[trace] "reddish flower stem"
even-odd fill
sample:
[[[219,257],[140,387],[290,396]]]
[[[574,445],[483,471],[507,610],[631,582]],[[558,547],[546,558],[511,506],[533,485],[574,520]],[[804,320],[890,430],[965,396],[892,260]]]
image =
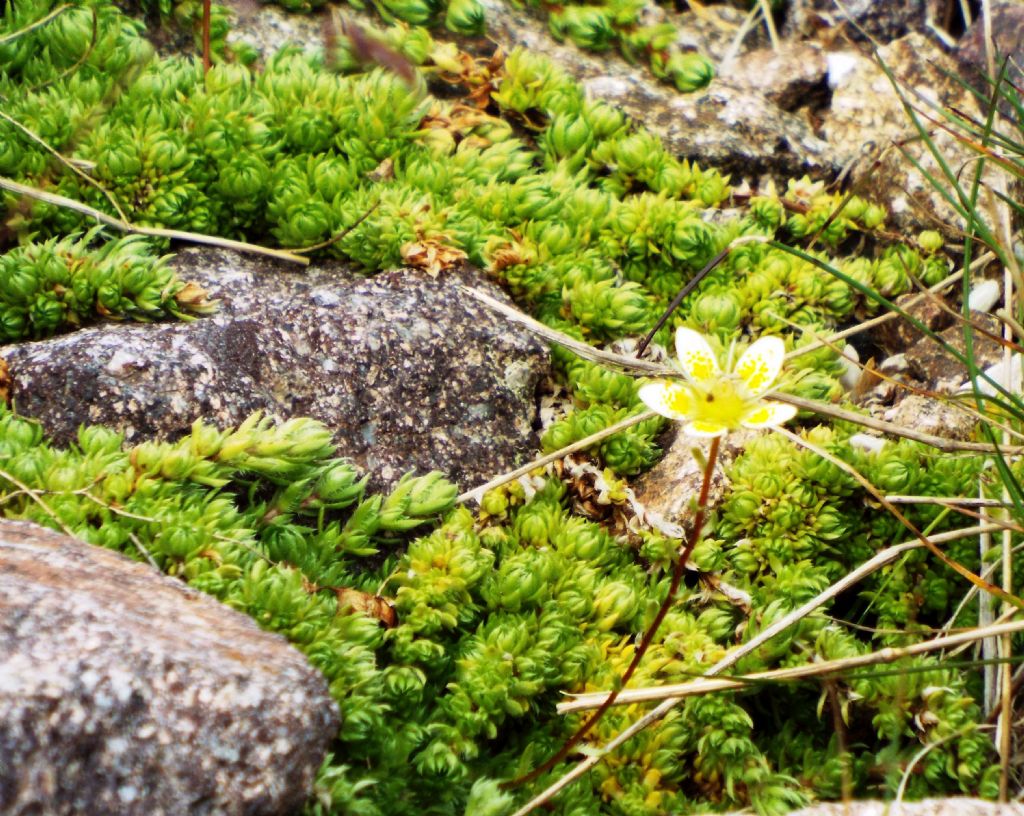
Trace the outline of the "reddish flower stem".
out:
[[[635,672],[674,602],[690,556],[700,538],[705,521],[709,491],[718,455],[720,437],[714,437],[711,442],[698,501],[698,506],[687,542],[676,563],[669,590],[654,620],[644,634],[629,665],[621,677],[618,687],[609,693],[607,698],[553,756],[529,773],[500,785],[505,789],[517,787],[532,781],[548,771],[567,757],[570,752],[586,735],[614,703]]]

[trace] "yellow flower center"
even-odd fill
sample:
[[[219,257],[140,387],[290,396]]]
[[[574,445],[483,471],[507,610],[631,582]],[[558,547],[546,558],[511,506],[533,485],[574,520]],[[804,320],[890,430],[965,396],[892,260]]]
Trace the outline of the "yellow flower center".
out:
[[[723,376],[714,382],[706,391],[696,386],[692,387],[693,395],[692,416],[695,420],[723,425],[730,429],[740,428],[740,421],[752,406],[751,401],[740,388],[735,380],[728,376]]]

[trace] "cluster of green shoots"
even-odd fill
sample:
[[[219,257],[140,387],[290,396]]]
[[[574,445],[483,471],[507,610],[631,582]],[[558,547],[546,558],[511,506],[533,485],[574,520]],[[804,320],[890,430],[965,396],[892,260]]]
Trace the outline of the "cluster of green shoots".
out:
[[[868,291],[891,297],[947,275],[948,263],[934,234],[857,257],[843,256],[855,236],[873,245],[886,213],[875,205],[802,179],[754,198],[736,219],[705,218],[731,195],[727,177],[672,156],[654,136],[605,103],[595,102],[550,61],[516,50],[503,61],[472,58],[421,29],[394,24],[385,37],[420,68],[411,84],[385,69],[361,70],[341,50],[332,61],[284,50],[258,71],[225,62],[205,73],[196,58],[157,58],[134,22],[105,0],[64,7],[38,0],[4,6],[0,41],[0,175],[37,192],[0,192],[0,219],[21,245],[0,256],[3,340],[48,336],[99,316],[140,319],[201,314],[210,306],[158,260],[159,243],[136,237],[111,242],[59,195],[138,228],[200,232],[348,259],[370,274],[424,258],[466,259],[500,281],[539,320],[591,345],[647,333],[677,291],[726,248],[735,245],[654,337],[663,346],[680,325],[703,331],[718,352],[765,332],[792,351],[877,308]],[[583,718],[554,712],[565,693],[613,689],[668,594],[682,542],[635,522],[624,478],[653,465],[664,418],[646,419],[589,450],[603,481],[596,518],[580,515],[586,479],[528,478],[485,494],[477,513],[455,505],[456,488],[436,474],[405,478],[389,495],[368,495],[358,470],[335,457],[328,429],[302,418],[278,425],[257,416],[235,430],[198,424],[180,441],[127,447],[113,431],[86,427],[66,450],[52,447],[29,420],[0,415],[0,488],[5,516],[30,519],[152,563],[287,636],[325,674],[344,721],[308,808],[312,813],[502,814],[569,767],[560,762],[522,789],[498,788],[549,759]],[[555,814],[646,814],[750,806],[779,814],[810,800],[907,788],[910,794],[993,791],[992,753],[978,723],[975,676],[919,655],[890,673],[878,671],[789,686],[757,685],[691,698],[566,789],[550,806]],[[691,554],[700,575],[683,585],[633,677],[632,686],[687,682],[900,536],[902,527],[882,511],[864,514],[868,494],[838,466],[779,437],[751,444],[730,469],[735,487]],[[745,674],[859,655],[948,623],[963,583],[924,551],[915,549],[745,657],[736,670]],[[803,436],[886,491],[954,497],[977,491],[981,457],[943,457],[907,441],[867,453],[841,425],[810,427]],[[543,447],[557,450],[644,410],[637,381],[556,348],[555,363],[573,408],[544,431]],[[549,17],[562,35],[652,53],[625,7],[606,38],[603,6],[565,6]],[[840,397],[838,354],[827,346],[795,358],[781,384],[790,394],[829,402]],[[474,3],[427,6],[381,2],[377,10],[416,25],[452,18],[449,28],[478,31]],[[612,708],[584,738],[595,749],[641,715],[640,703]],[[948,511],[924,505],[906,514],[918,528],[940,533],[953,525]],[[955,543],[949,557],[978,572],[977,552]],[[430,94],[432,80],[463,91],[463,98]]]
[[[388,814],[408,807],[431,813],[462,813],[468,801],[510,803],[492,782],[526,772],[552,754],[576,722],[551,711],[562,693],[612,687],[665,593],[677,543],[655,532],[618,536],[572,512],[568,486],[552,478],[529,495],[518,482],[487,494],[478,513],[452,508],[456,488],[435,474],[404,478],[388,495],[368,495],[355,467],[334,457],[327,428],[302,418],[278,425],[256,415],[235,430],[198,423],[181,441],[125,447],[122,436],[99,427],[84,428],[68,449],[49,445],[37,424],[5,412],[0,418],[0,488],[6,517],[32,520],[151,563],[286,636],[325,674],[343,719],[333,756],[322,770],[310,812]],[[861,513],[862,493],[831,465],[787,442],[768,438],[753,446],[732,468],[739,487],[724,509],[721,525],[694,553],[697,566],[751,592],[755,616],[700,585],[684,589],[637,674],[637,686],[683,681],[793,608],[894,535],[892,529]],[[812,685],[777,692],[753,687],[745,693],[692,700],[556,802],[557,813],[654,814],[712,802],[776,812],[810,799],[836,797],[841,774],[831,724],[815,714],[820,690]],[[960,677],[929,657],[906,664],[900,675],[841,682],[850,730],[873,748],[853,768],[854,789],[865,793],[894,775],[921,737],[959,735],[932,750],[910,790],[918,793],[986,788],[990,762],[986,737],[967,728],[977,715]],[[915,556],[886,570],[845,606],[844,615],[868,625],[936,622],[948,613],[954,594],[948,586],[895,611],[889,597],[904,598],[906,586],[950,583],[949,572]],[[976,459],[951,464],[911,444],[894,445],[876,458],[857,452],[844,433],[818,428],[811,437],[882,482],[896,470],[914,474],[912,489],[965,490],[976,475]],[[870,644],[818,614],[745,660],[743,672],[865,652]],[[759,483],[781,460],[788,469],[800,468],[807,497]],[[590,737],[598,744],[639,713],[630,705],[608,715]],[[776,716],[781,694],[786,700],[786,736],[758,726]],[[609,475],[608,508],[624,507],[623,484]],[[813,511],[814,524],[795,522]]]

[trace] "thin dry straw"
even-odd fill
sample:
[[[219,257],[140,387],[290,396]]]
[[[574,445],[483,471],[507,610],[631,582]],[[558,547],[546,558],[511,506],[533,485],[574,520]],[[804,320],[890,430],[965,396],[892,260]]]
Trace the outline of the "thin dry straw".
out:
[[[624,690],[619,693],[614,705],[624,705],[661,700],[671,697],[677,699],[730,689],[741,688],[757,683],[801,680],[835,674],[855,668],[893,662],[902,658],[978,641],[987,638],[1024,631],[1024,621],[1013,621],[942,636],[906,647],[891,647],[862,655],[733,677],[701,679],[684,683]],[[596,708],[608,695],[607,690],[580,695],[569,702],[559,704],[556,711],[563,714]]]

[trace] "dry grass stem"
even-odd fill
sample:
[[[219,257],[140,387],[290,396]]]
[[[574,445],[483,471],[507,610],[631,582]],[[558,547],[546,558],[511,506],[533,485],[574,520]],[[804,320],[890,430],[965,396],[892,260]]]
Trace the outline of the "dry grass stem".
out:
[[[778,32],[776,28],[772,12],[770,0],[759,0],[759,4],[762,10],[762,14],[773,50],[777,52],[780,48],[780,40]]]
[[[946,506],[947,505],[958,505],[976,507],[1007,507],[1007,502],[997,499],[979,498],[943,497],[908,495],[886,495],[884,499],[894,504],[929,504]]]
[[[36,29],[44,26],[65,11],[74,7],[74,4],[68,3],[60,6],[41,18],[20,29],[0,37],[0,46],[4,45]]]
[[[162,571],[150,552],[142,543],[138,537],[134,532],[128,531],[128,537],[136,548],[147,560],[153,568],[162,573]]]
[[[649,410],[626,418],[617,423],[561,449],[541,457],[512,471],[506,473],[459,495],[456,499],[457,504],[475,500],[479,503],[487,492],[528,474],[535,469],[587,448],[606,438],[656,416],[655,412]]]
[[[801,398],[774,391],[772,398],[827,417],[849,421],[868,428],[922,443],[944,452],[965,451],[994,454],[1000,451],[1005,455],[1018,455],[1024,452],[1024,446],[1008,446],[997,449],[994,445],[988,443],[954,440],[919,432],[909,428],[827,404]]]
[[[890,647],[862,655],[731,677],[704,678],[684,683],[645,688],[622,690],[615,705],[626,705],[674,698],[679,699],[730,689],[744,688],[758,683],[793,681],[830,676],[857,668],[894,662],[902,658],[976,642],[983,639],[1024,631],[1024,620],[995,624],[939,637],[905,647]],[[558,704],[557,712],[563,714],[596,708],[608,696],[607,690],[580,695],[569,702]]]
[[[915,387],[888,376],[872,368],[872,373],[898,389],[910,393],[941,401],[976,421],[984,421],[1024,441],[1024,434],[1013,430],[1007,423],[998,421],[985,415],[979,410],[966,404],[962,401],[947,398],[924,389]],[[868,371],[866,365],[846,355],[831,337],[816,339],[812,344],[816,349],[826,345],[841,358],[850,362],[862,372]],[[792,322],[775,313],[776,318],[787,324],[794,330],[806,335],[814,336],[814,332],[809,328]],[[804,353],[805,347],[787,353],[786,360],[797,357]],[[962,316],[950,310],[956,318],[963,320]]]
[[[5,177],[0,177],[0,189],[5,189],[16,194],[39,200],[92,217],[111,228],[126,233],[180,240],[188,242],[215,246],[247,253],[260,254],[308,266],[308,259],[287,251],[273,249],[235,240],[185,231],[138,226],[100,211],[81,202],[19,183]]]
[[[1,110],[0,117],[18,129],[27,137],[38,144],[65,166],[89,184],[101,192],[118,214],[123,222],[128,222],[127,217],[112,194],[73,162],[65,157],[31,130]]]
[[[39,491],[34,490],[13,475],[3,470],[0,470],[0,478],[4,479],[12,483],[23,493],[29,496],[34,502],[40,506],[43,510],[59,527],[68,536],[74,538],[76,537],[73,532],[57,515],[42,498]]]

